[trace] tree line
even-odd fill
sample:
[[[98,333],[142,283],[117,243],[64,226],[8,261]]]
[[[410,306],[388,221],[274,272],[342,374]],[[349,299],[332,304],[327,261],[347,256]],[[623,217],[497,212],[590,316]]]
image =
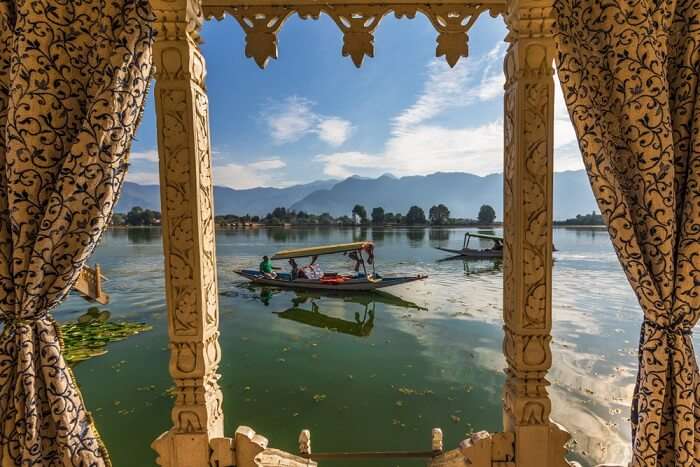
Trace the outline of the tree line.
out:
[[[406,225],[410,226],[433,225],[460,225],[493,224],[496,218],[496,214],[494,208],[488,205],[482,206],[476,219],[452,218],[449,209],[443,204],[432,206],[426,216],[425,211],[417,206],[411,206],[405,214],[385,211],[383,207],[374,207],[369,215],[364,206],[358,204],[354,206],[350,214],[337,217],[324,213],[319,215],[289,209],[282,207],[275,208],[272,212],[264,216],[254,216],[220,215],[215,217],[216,224],[231,226],[244,224],[283,225],[324,225],[328,226],[337,225],[343,226],[362,225],[373,225],[377,226],[390,225]]]
[[[353,208],[350,216],[334,217],[327,213],[318,215],[279,207],[264,216],[255,216],[221,215],[215,216],[215,223],[228,226],[257,224],[268,225],[312,225],[333,226],[372,225],[376,226],[393,225],[421,226],[428,225],[442,226],[459,225],[480,225],[493,224],[497,218],[494,208],[489,205],[481,206],[476,219],[462,218],[452,218],[447,206],[440,204],[432,206],[426,215],[423,209],[417,206],[413,206],[404,214],[399,213],[387,212],[381,207],[375,207],[369,214],[364,206],[357,204]],[[117,226],[158,226],[161,222],[161,214],[157,211],[137,207],[132,208],[128,213],[113,213],[111,224]],[[605,225],[602,216],[595,212],[590,214],[578,215],[574,218],[554,222],[555,225],[574,225],[578,226],[597,225]]]
[[[583,226],[604,225],[604,221],[601,215],[595,212],[590,213],[592,214],[580,215],[580,214],[575,217],[560,221],[555,221],[553,224],[563,226],[570,225],[579,226]]]
[[[116,226],[158,226],[161,222],[161,212],[146,209],[136,206],[131,209],[128,213],[113,213],[111,221],[111,225]]]

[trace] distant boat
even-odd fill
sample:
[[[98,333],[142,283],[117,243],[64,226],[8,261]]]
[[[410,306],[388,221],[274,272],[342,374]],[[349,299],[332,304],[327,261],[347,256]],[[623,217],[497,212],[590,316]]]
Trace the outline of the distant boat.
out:
[[[481,259],[499,259],[503,257],[503,238],[495,235],[466,232],[464,238],[462,249],[451,249],[440,247],[435,247],[439,250],[459,256],[463,257]],[[469,248],[469,243],[472,238],[484,239],[493,242],[493,246],[491,248],[483,249],[477,249]]]
[[[334,273],[321,274],[317,277],[299,277],[293,278],[290,273],[279,273],[274,278],[267,276],[258,270],[235,270],[234,272],[256,284],[297,289],[327,290],[336,291],[369,291],[425,279],[427,275],[385,277],[378,274],[374,271],[374,244],[369,241],[329,245],[281,251],[272,256],[271,260],[292,259],[353,252],[356,256],[354,257],[362,267],[364,273],[354,275]],[[372,265],[372,273],[367,272],[367,264]],[[369,256],[366,261],[363,252]]]

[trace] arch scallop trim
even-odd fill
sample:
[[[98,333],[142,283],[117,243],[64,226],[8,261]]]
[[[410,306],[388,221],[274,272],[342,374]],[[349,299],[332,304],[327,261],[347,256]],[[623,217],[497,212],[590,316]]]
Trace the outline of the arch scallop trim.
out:
[[[482,13],[488,12],[493,18],[505,12],[505,1],[476,3],[447,1],[439,4],[428,2],[421,3],[408,1],[398,2],[387,1],[382,3],[368,2],[360,3],[347,0],[343,3],[307,1],[298,1],[293,5],[278,3],[273,0],[263,3],[258,1],[238,2],[227,2],[223,0],[206,0],[201,4],[205,18],[221,20],[227,15],[232,16],[242,27],[246,36],[245,56],[254,59],[260,68],[265,68],[271,59],[278,59],[278,43],[277,34],[287,19],[296,14],[303,19],[319,19],[323,13],[333,20],[343,34],[342,55],[350,57],[357,68],[361,67],[365,57],[374,57],[374,33],[384,17],[393,12],[397,19],[414,19],[419,12],[428,19],[437,31],[436,57],[444,57],[450,66],[454,67],[460,59],[468,56],[468,32]]]

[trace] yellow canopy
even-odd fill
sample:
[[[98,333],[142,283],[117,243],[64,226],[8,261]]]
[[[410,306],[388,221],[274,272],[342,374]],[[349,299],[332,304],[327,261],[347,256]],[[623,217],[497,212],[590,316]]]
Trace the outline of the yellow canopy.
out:
[[[359,250],[373,244],[371,241],[365,241],[359,242],[311,247],[291,250],[285,250],[277,252],[271,259],[276,260],[323,255]]]

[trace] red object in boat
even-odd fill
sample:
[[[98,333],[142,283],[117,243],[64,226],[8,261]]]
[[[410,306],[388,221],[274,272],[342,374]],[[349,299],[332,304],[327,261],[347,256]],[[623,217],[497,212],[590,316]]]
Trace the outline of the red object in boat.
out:
[[[339,284],[344,282],[350,279],[346,276],[337,275],[333,275],[331,276],[325,276],[320,279],[320,282],[324,284]]]

